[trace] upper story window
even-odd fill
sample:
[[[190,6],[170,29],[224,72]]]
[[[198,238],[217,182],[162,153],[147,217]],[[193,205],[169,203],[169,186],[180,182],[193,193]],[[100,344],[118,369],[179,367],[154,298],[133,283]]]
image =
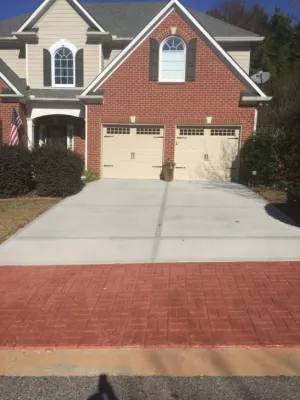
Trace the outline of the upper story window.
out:
[[[160,46],[159,69],[159,81],[166,82],[185,82],[186,64],[186,46],[183,40],[177,36],[173,36],[169,37],[162,42]]]
[[[52,45],[49,50],[51,55],[51,63],[52,87],[75,87],[76,56],[77,50],[75,46],[72,43],[62,40]]]
[[[55,52],[54,59],[54,81],[55,85],[74,85],[74,56],[72,52],[69,48],[65,47],[61,47]]]

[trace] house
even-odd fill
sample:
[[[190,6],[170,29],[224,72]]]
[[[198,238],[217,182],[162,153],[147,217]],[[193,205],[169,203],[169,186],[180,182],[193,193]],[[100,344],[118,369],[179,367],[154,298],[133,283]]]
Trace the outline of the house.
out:
[[[239,149],[255,129],[258,106],[270,100],[249,77],[250,52],[255,43],[262,41],[262,37],[185,7],[177,0],[166,3],[147,2],[117,3],[81,3],[77,0],[44,0],[32,14],[20,16],[0,22],[0,118],[2,143],[9,140],[12,109],[16,108],[23,122],[22,141],[30,147],[59,143],[84,155],[86,169],[99,172],[102,178],[159,178],[163,161],[170,160],[176,162],[175,179],[212,180],[238,180]]]

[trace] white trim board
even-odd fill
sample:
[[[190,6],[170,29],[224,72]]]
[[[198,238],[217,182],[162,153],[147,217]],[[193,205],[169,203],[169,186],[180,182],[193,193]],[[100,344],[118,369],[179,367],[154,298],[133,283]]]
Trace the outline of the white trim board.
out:
[[[23,96],[17,88],[6,78],[4,74],[0,72],[0,79],[4,81],[15,93],[18,96],[24,97]],[[8,94],[7,94],[8,96],[10,95]]]
[[[92,82],[82,94],[81,96],[86,96],[91,91],[96,91],[100,84],[103,84],[109,77],[143,42],[164,19],[177,7],[204,36],[212,45],[236,71],[239,77],[246,82],[262,97],[267,97],[261,90],[251,79],[247,74],[237,63],[217,42],[204,28],[191,14],[178,0],[171,0],[149,23],[132,41],[124,50],[119,53],[119,54]]]
[[[49,5],[53,2],[53,6],[57,0],[44,0],[40,5],[31,15],[19,29],[16,33],[19,33],[23,32],[32,21]],[[67,0],[71,3],[82,13],[86,16],[89,21],[98,29],[102,32],[106,32],[99,24],[88,12],[77,0]]]

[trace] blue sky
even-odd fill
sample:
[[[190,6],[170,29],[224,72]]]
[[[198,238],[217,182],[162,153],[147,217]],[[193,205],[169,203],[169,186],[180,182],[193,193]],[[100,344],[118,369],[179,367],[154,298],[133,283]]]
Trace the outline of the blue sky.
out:
[[[31,12],[40,4],[41,0],[0,0],[1,4],[0,9],[0,20],[12,17],[18,15]],[[264,5],[268,12],[272,12],[276,5],[280,6],[284,11],[290,13],[294,12],[297,13],[296,9],[290,5],[290,0],[257,0],[252,2],[257,2]],[[184,4],[196,9],[200,11],[205,11],[213,6],[218,3],[218,0],[181,0]],[[82,3],[87,2],[95,2],[98,0],[81,0]]]

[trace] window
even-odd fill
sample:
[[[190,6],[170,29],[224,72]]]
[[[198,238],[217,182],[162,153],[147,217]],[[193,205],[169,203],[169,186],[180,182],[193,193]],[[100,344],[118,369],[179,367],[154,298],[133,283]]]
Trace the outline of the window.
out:
[[[183,128],[180,128],[179,132],[180,136],[203,136],[204,134],[204,129],[196,127],[187,127]]]
[[[160,46],[160,56],[159,77],[159,81],[166,82],[181,82],[185,81],[186,55],[186,46],[183,40],[176,36],[172,36],[163,41]]]
[[[235,136],[235,129],[227,128],[220,128],[216,129],[211,129],[211,136]]]
[[[128,127],[117,126],[113,127],[107,127],[107,134],[122,134],[120,135],[126,134],[124,135],[130,134],[130,128]]]
[[[52,86],[61,87],[69,87],[67,86],[75,87],[75,56],[77,52],[77,48],[71,43],[64,40],[60,40],[60,41],[52,45],[49,50],[51,55],[52,63]]]
[[[160,128],[158,127],[139,127],[141,128],[137,128],[137,134],[140,135],[160,135]]]
[[[72,51],[66,47],[62,47],[56,51],[54,58],[55,68],[55,74],[54,72],[55,80],[55,85],[74,85],[74,57]]]

